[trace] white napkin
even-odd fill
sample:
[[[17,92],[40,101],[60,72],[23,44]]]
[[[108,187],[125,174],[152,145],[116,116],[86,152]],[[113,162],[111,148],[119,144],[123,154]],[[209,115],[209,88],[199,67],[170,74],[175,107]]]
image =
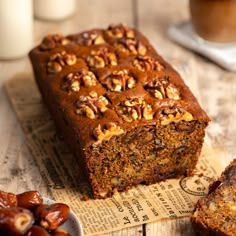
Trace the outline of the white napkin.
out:
[[[228,70],[232,71],[236,71],[236,42],[234,43],[213,43],[205,41],[198,37],[194,32],[192,28],[192,26],[190,22],[183,22],[183,23],[176,25],[171,26],[168,30],[168,34],[170,38],[185,47],[195,51],[205,56],[223,67]]]

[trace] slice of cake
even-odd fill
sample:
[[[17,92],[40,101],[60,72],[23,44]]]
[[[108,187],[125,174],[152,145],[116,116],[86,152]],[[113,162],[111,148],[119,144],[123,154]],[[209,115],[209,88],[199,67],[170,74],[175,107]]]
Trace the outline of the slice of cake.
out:
[[[236,236],[236,159],[234,159],[222,174],[218,180],[211,184],[209,188],[209,192],[207,196],[200,199],[197,204],[195,209],[190,219],[195,230],[198,235],[219,235]]]

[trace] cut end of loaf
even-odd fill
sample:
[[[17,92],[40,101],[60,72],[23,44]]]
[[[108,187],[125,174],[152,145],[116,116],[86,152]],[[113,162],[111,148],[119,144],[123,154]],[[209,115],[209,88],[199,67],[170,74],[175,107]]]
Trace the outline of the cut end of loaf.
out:
[[[204,134],[204,128],[207,124],[196,121],[187,122],[181,121],[179,124],[173,123],[165,126],[151,125],[132,129],[118,136],[113,136],[109,141],[105,141],[101,144],[96,146],[92,145],[86,153],[88,157],[88,167],[90,180],[92,181],[93,191],[98,198],[104,198],[112,195],[114,191],[123,191],[128,189],[132,186],[139,184],[152,184],[165,179],[191,175],[194,169],[201,151]]]

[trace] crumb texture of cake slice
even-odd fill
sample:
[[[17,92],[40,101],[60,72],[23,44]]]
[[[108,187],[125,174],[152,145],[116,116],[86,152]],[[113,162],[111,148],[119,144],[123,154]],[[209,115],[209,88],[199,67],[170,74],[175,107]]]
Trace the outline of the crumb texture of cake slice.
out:
[[[146,38],[138,31],[123,24],[111,25],[105,29],[95,29],[71,35],[65,37],[59,34],[46,36],[39,45],[29,53],[32,64],[36,81],[46,104],[50,111],[58,129],[73,152],[79,164],[83,169],[92,188],[95,198],[105,198],[110,196],[116,191],[124,191],[137,184],[151,184],[165,179],[191,175],[196,165],[202,146],[209,119],[186,84],[177,72],[159,55]]]
[[[209,236],[213,235],[236,236],[236,158],[230,164],[224,171],[219,179],[211,184],[209,188],[209,192],[206,196],[202,198],[197,202],[196,207],[190,219],[196,234],[200,236],[204,235]]]

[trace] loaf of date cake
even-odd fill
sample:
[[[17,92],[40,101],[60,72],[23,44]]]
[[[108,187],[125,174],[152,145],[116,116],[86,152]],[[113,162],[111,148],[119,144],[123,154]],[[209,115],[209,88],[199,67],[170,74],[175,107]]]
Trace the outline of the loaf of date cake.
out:
[[[124,191],[137,184],[152,184],[165,179],[191,175],[199,157],[209,119],[190,90],[176,71],[156,52],[147,39],[138,31],[123,24],[111,24],[105,29],[94,29],[72,35],[64,36],[57,34],[46,36],[38,46],[29,53],[32,64],[36,81],[46,104],[59,130],[63,135],[67,144],[74,154],[79,164],[84,170],[92,189],[95,198],[105,198],[110,196],[116,191]]]
[[[194,229],[197,235],[202,236],[218,235],[225,236],[236,236],[236,159],[234,159],[222,174],[220,178],[212,183],[209,188],[209,192],[206,197],[201,198],[197,203],[194,211],[190,218]]]

